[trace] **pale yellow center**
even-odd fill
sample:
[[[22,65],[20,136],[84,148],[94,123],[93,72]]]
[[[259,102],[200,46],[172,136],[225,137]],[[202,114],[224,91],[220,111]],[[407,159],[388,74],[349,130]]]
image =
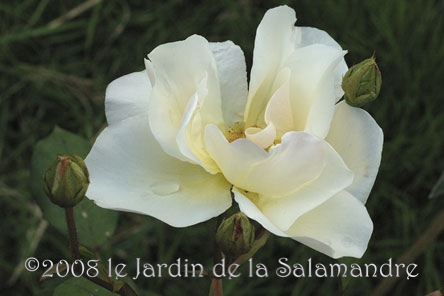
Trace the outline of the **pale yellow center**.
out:
[[[228,129],[227,134],[227,139],[230,143],[240,138],[245,138],[245,130],[244,123],[242,122],[234,122],[233,126]]]

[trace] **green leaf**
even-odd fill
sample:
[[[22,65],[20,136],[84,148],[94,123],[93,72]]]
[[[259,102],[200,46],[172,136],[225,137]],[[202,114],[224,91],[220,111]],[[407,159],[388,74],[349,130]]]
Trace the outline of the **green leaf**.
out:
[[[55,160],[58,154],[70,154],[74,153],[83,158],[87,155],[91,147],[90,143],[81,137],[57,127],[56,126],[52,133],[46,138],[38,142],[33,152],[31,164],[31,189],[36,200],[43,212],[45,219],[59,231],[68,236],[64,209],[50,202],[43,190],[43,183],[42,176],[51,163]],[[114,233],[118,217],[118,212],[108,210],[100,208],[91,201],[85,198],[74,209],[75,219],[78,232],[79,242],[88,247],[93,248],[102,244]]]
[[[54,291],[53,296],[115,296],[116,294],[102,287],[97,285],[86,279],[82,277],[77,278],[72,278],[67,280],[58,286]]]
[[[429,198],[433,198],[444,194],[444,170],[439,179],[433,188],[430,194],[429,193]]]

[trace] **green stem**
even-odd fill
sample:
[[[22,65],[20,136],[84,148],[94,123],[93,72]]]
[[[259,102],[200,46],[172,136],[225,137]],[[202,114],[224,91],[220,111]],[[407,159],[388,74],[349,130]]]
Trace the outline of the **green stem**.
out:
[[[75,227],[74,208],[72,207],[67,207],[69,208],[65,208],[66,220],[68,229],[70,244],[71,251],[72,253],[73,261],[81,259],[80,258],[79,245],[78,243],[76,225]]]
[[[78,241],[74,215],[74,207],[65,208],[66,219],[68,230],[69,235],[70,245],[73,261],[80,260],[80,256],[79,245]],[[96,284],[112,292],[116,292],[112,283],[107,282],[97,277],[90,277],[83,273],[83,277]],[[138,296],[134,291],[129,285],[125,283],[117,292],[119,295],[126,296]]]
[[[210,291],[209,295],[212,296],[222,296],[223,294],[223,285],[222,278],[219,278],[213,277],[211,281]],[[213,259],[214,264],[220,263],[222,259],[222,253],[220,248],[218,244],[216,244]],[[215,234],[216,233],[225,216],[225,211],[224,213],[218,216],[216,220],[215,230]],[[217,273],[220,274],[220,272]]]
[[[213,278],[211,282],[210,292],[210,296],[221,296],[223,295],[222,282],[222,278]]]

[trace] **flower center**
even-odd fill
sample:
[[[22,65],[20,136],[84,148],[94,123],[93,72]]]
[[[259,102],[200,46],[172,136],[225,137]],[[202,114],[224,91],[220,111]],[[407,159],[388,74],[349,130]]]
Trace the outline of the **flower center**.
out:
[[[228,129],[227,134],[227,139],[230,143],[240,138],[245,138],[245,132],[244,123],[242,122],[234,122],[233,126]]]

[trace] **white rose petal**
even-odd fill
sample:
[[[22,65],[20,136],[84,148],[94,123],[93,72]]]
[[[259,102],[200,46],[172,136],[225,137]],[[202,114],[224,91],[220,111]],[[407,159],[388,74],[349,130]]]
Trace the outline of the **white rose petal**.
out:
[[[284,237],[290,237],[312,248],[333,258],[339,258],[345,256],[350,256],[360,258],[365,251],[373,229],[373,224],[365,207],[355,198],[345,191],[340,192],[326,202],[301,216],[294,223],[288,230],[284,231],[277,227],[257,206],[246,194],[235,188],[233,190],[236,201],[239,205],[241,211],[251,218],[259,222],[267,230],[276,235]]]
[[[291,131],[294,126],[295,126],[290,97],[290,73],[289,69],[283,69],[279,74],[275,82],[281,85],[280,86],[273,95],[270,99],[266,107],[264,116],[266,124],[271,124],[276,127],[277,133],[276,137],[280,139],[284,133]]]
[[[336,152],[326,143],[322,141],[322,147],[324,155],[324,166],[321,172],[317,178],[301,186],[298,190],[287,195],[276,198],[272,198],[266,195],[260,195],[257,204],[268,218],[283,230],[287,230],[300,216],[318,206],[349,186],[353,182],[354,176],[353,172],[348,169],[344,162]],[[304,172],[299,173],[304,175]]]
[[[247,77],[246,67],[244,55],[240,47],[229,41],[224,42],[208,43],[216,61],[217,70],[221,92],[222,111],[226,128],[230,127],[236,122],[242,122],[248,94]]]
[[[291,69],[290,91],[292,108],[292,112],[295,119],[294,130],[304,130],[317,136],[323,139],[327,134],[334,111],[334,105],[336,101],[335,84],[336,74],[335,69],[344,56],[345,52],[324,45],[316,44],[301,48],[294,52],[286,61],[286,66]]]
[[[155,217],[173,226],[184,227],[204,221],[220,214],[230,207],[231,201],[229,190],[231,186],[221,174],[212,175],[207,173],[203,168],[176,159],[164,153],[159,145],[150,133],[148,128],[148,120],[146,116],[136,116],[122,121],[117,124],[109,126],[100,134],[85,161],[89,170],[91,182],[86,195],[101,207],[145,214]]]
[[[257,196],[257,194],[246,193],[235,187],[234,186],[232,190],[235,196],[235,199],[239,206],[239,209],[244,213],[250,218],[256,221],[262,225],[266,229],[272,233],[276,235],[284,237],[290,236],[282,230],[269,220],[269,218],[259,209],[255,203]]]
[[[331,162],[330,157],[334,157],[328,144],[304,132],[293,132],[285,134],[280,145],[273,146],[268,153],[248,139],[239,139],[231,143],[227,141],[221,132],[213,124],[206,127],[205,139],[206,147],[211,156],[216,162],[229,182],[242,189],[271,197],[276,196],[284,196],[292,193],[305,186],[319,176],[326,166],[326,162]],[[339,179],[343,171],[345,178],[349,180],[346,185],[352,184],[353,175],[342,162],[339,157],[340,166],[335,168]]]
[[[324,31],[320,30],[316,28],[308,27],[297,27],[297,30],[301,30],[299,34],[301,38],[298,44],[298,47],[302,47],[307,46],[314,44],[321,44],[335,48],[339,50],[342,50],[341,46],[329,35]],[[338,64],[334,70],[334,80],[336,100],[337,102],[342,97],[344,93],[341,86],[342,82],[342,78],[348,69],[347,65],[343,58]]]
[[[206,124],[211,123],[223,127],[224,123],[222,114],[220,89],[216,69],[216,63],[207,41],[202,37],[194,35],[185,40],[161,45],[153,50],[148,56],[151,62],[155,82],[149,104],[149,118],[150,126],[154,136],[160,144],[165,152],[178,159],[201,165],[211,172],[217,172],[217,168],[205,152],[203,145],[203,128]]]
[[[284,61],[294,50],[297,39],[294,28],[294,24],[296,20],[295,12],[287,7],[281,6],[267,11],[257,29],[255,44],[253,55],[253,62],[249,87],[249,95],[245,112],[245,120],[247,125],[258,125],[260,126],[264,124],[264,119],[263,115],[269,100],[275,91],[273,88],[274,81]]]
[[[106,94],[105,107],[107,120],[109,124],[113,124],[130,117],[139,115],[146,114],[148,107],[148,102],[151,91],[151,84],[145,71],[133,73],[120,77],[109,84],[106,90]]]
[[[221,174],[210,175],[201,167],[181,161],[166,154],[161,148],[151,133],[148,121],[148,104],[151,92],[151,84],[147,73],[143,71],[127,75],[113,81],[106,90],[106,113],[109,125],[99,136],[85,161],[89,171],[91,182],[86,195],[101,207],[147,214],[157,218],[171,225],[181,227],[198,223],[218,215],[227,209],[232,204],[229,190],[231,186]]]
[[[350,256],[360,258],[364,253],[373,230],[373,224],[364,205],[357,200],[356,198],[345,191],[342,191],[318,207],[300,217],[286,233],[293,238],[307,245],[316,250],[334,258],[339,258],[345,256]]]
[[[353,184],[346,189],[350,193],[365,204],[375,181],[378,170],[380,164],[383,141],[383,133],[381,129],[370,115],[365,111],[359,108],[355,108],[347,105],[344,101],[336,105],[334,117],[331,126],[330,131],[326,139],[342,157],[347,165],[355,173],[355,178]]]

